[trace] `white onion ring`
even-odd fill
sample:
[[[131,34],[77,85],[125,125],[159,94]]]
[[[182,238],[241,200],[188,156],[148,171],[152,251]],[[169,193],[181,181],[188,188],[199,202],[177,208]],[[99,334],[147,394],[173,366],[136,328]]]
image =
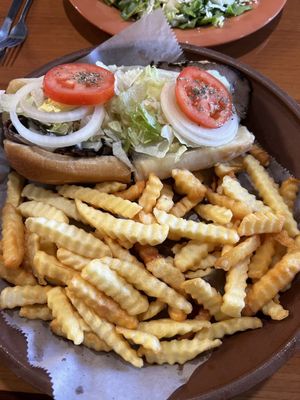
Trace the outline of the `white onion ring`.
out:
[[[34,82],[30,83],[24,86],[16,92],[15,97],[17,102],[16,107],[20,102],[21,111],[24,111],[25,115],[29,117],[37,120],[43,123],[56,123],[71,122],[80,120],[86,116],[90,112],[90,107],[85,106],[83,107],[78,107],[74,110],[62,112],[46,112],[39,110],[35,107],[31,105],[26,101],[25,97],[33,90],[41,87],[41,80]]]
[[[96,133],[101,125],[103,121],[105,113],[103,106],[98,105],[100,106],[96,106],[89,122],[82,128],[74,132],[67,135],[58,137],[54,136],[48,136],[39,134],[32,131],[24,126],[20,121],[18,116],[16,112],[10,112],[10,118],[14,126],[20,135],[28,141],[41,147],[50,148],[58,148],[71,146],[79,143],[88,139]]]
[[[182,138],[199,146],[221,146],[233,140],[237,133],[239,124],[238,116],[234,113],[230,119],[220,128],[212,129],[202,127],[191,121],[181,110],[177,104],[175,93],[175,82],[169,82],[164,85],[161,94],[161,105],[163,113],[170,124],[178,133]]]

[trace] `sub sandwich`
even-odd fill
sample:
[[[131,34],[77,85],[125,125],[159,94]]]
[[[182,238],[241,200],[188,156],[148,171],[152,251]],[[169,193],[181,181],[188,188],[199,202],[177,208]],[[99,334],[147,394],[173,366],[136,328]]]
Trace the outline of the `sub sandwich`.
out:
[[[255,137],[240,123],[246,116],[250,93],[250,84],[240,73],[226,66],[207,62],[194,62],[181,64],[161,64],[157,66],[138,67],[123,67],[82,64],[66,64],[51,68],[44,77],[12,80],[5,93],[0,95],[0,109],[3,115],[4,149],[11,167],[28,179],[39,182],[52,184],[77,183],[84,182],[88,183],[114,180],[129,182],[133,177],[137,180],[146,179],[152,171],[162,179],[169,177],[173,168],[185,168],[193,171],[210,167],[219,162],[230,160],[250,149]]]

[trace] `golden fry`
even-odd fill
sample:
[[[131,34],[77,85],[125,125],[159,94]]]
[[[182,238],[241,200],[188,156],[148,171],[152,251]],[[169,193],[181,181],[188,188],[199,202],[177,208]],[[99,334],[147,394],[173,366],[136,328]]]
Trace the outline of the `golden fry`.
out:
[[[206,188],[194,174],[187,170],[173,169],[172,172],[172,176],[175,181],[175,185],[176,191],[180,194],[187,195],[191,201],[198,199],[199,203],[204,197],[206,192]]]
[[[163,186],[162,190],[161,190],[159,199],[158,199],[156,204],[156,208],[163,211],[169,212],[172,208],[174,204],[173,199],[174,194],[171,186],[167,184],[164,183]]]
[[[182,322],[186,320],[188,315],[181,310],[176,309],[176,308],[168,306],[168,312],[170,319],[178,322]]]
[[[228,251],[217,260],[214,267],[223,269],[227,271],[231,268],[236,265],[243,260],[251,255],[260,245],[260,239],[258,235],[249,238],[239,244]]]
[[[143,365],[143,360],[137,356],[136,352],[129,345],[121,336],[121,335],[117,333],[114,325],[99,317],[95,312],[88,308],[82,300],[80,300],[70,293],[70,291],[67,291],[68,296],[71,301],[73,305],[78,311],[81,316],[85,321],[94,333],[118,354],[125,360],[132,364],[136,367],[141,368]]]
[[[201,341],[197,339],[188,340],[187,338],[182,340],[177,340],[167,341],[161,342],[161,350],[157,353],[147,349],[139,349],[139,354],[144,355],[146,359],[149,364],[162,364],[167,363],[171,365],[176,364],[174,363],[182,364],[194,358],[198,355],[204,352],[220,346],[223,343],[218,339],[213,341],[209,340],[205,340]]]
[[[165,225],[154,224],[146,225],[131,220],[119,219],[107,213],[102,212],[86,205],[78,200],[76,200],[77,207],[80,213],[88,222],[92,226],[106,233],[106,235],[114,239],[128,240],[132,242],[138,242],[142,244],[148,244],[155,245],[163,242],[166,238],[168,234],[168,227]]]
[[[99,183],[95,185],[95,189],[99,191],[100,192],[107,193],[109,194],[118,192],[126,190],[127,186],[126,184],[119,182],[114,181],[110,182],[105,182]]]
[[[82,343],[84,339],[84,334],[74,310],[64,290],[59,287],[55,287],[50,290],[47,295],[47,300],[48,306],[51,310],[53,316],[58,322],[64,335],[76,345],[78,345]]]
[[[283,246],[284,246],[290,249],[296,247],[295,240],[291,238],[286,230],[282,230],[281,232],[275,235],[274,234],[274,239]]]
[[[156,223],[156,220],[153,214],[151,213],[145,213],[144,210],[141,210],[137,216],[138,217],[138,221],[146,225],[148,225]]]
[[[149,304],[147,298],[141,294],[129,283],[128,283],[111,268],[111,265],[104,262],[106,259],[101,260],[93,260],[83,269],[81,275],[85,279],[101,291],[103,291],[106,295],[111,297],[125,310],[131,315],[136,315],[148,310]]]
[[[185,274],[185,276],[187,279],[202,278],[209,275],[214,272],[214,269],[210,267],[209,267],[205,269],[198,269],[194,271],[187,271]]]
[[[260,162],[260,164],[264,166],[265,167],[269,165],[270,159],[270,155],[262,148],[258,145],[257,144],[253,144],[249,151],[250,154]]]
[[[148,333],[136,330],[133,330],[120,327],[116,327],[116,331],[127,339],[132,341],[134,344],[141,345],[143,348],[151,350],[154,352],[158,352],[160,349],[160,343],[157,337]]]
[[[246,204],[240,201],[238,201],[234,200],[229,197],[215,193],[210,190],[207,190],[206,196],[210,203],[216,205],[230,209],[232,213],[235,218],[240,219],[244,217],[252,212],[252,209]]]
[[[185,334],[191,332],[197,332],[202,329],[207,328],[211,326],[210,322],[206,321],[190,320],[186,320],[182,322],[178,322],[170,319],[164,318],[166,319],[161,319],[144,322],[140,322],[137,329],[141,331],[146,332],[155,336],[160,339],[163,338],[168,338],[173,337],[180,334],[180,335]]]
[[[195,240],[191,240],[184,246],[178,251],[174,258],[174,264],[180,271],[184,272],[192,268],[208,256],[208,253],[214,249],[214,244],[203,243],[199,241]]]
[[[154,214],[159,223],[164,226],[168,226],[171,233],[192,239],[218,243],[227,244],[225,243],[233,244],[239,241],[239,236],[235,230],[229,229],[222,226],[211,224],[205,224],[200,222],[196,222],[179,218],[156,209],[153,210]]]
[[[176,216],[177,217],[183,217],[199,203],[199,199],[191,200],[190,200],[188,196],[186,196],[184,197],[176,203],[174,205],[170,211],[168,212],[171,214]]]
[[[33,184],[29,184],[24,187],[22,192],[22,196],[27,198],[33,200],[45,203],[50,205],[62,211],[66,215],[70,218],[74,219],[78,221],[82,221],[76,209],[75,202],[72,200],[67,199],[52,191],[37,186]]]
[[[40,319],[45,321],[49,321],[52,320],[52,315],[51,311],[46,304],[40,305],[36,304],[34,305],[30,305],[24,306],[20,308],[19,315],[20,317],[24,317],[28,319]]]
[[[63,264],[72,268],[78,271],[81,271],[91,260],[91,258],[88,258],[77,254],[73,252],[63,248],[59,248],[57,251],[57,257],[59,261]]]
[[[47,304],[47,293],[51,288],[50,286],[28,285],[23,286],[7,287],[3,289],[0,295],[0,309],[10,308],[9,309],[21,306],[37,304]]]
[[[112,298],[107,296],[102,292],[96,289],[96,287],[92,285],[87,281],[83,279],[80,276],[76,275],[68,282],[68,287],[78,298],[83,300],[90,307],[101,317],[112,323],[131,329],[136,329],[138,322],[136,318],[130,315],[120,307],[118,303],[113,300]]]
[[[300,183],[298,179],[291,177],[289,177],[289,178],[282,182],[281,186],[280,187],[279,192],[285,202],[291,211],[292,209],[293,211],[295,201],[299,190],[299,183]]]
[[[121,260],[142,265],[143,267],[143,264],[138,261],[136,257],[131,254],[128,250],[122,247],[119,243],[108,237],[105,237],[104,240],[105,242],[109,247],[111,251],[114,258],[118,258]]]
[[[211,221],[212,221],[217,224],[224,225],[230,223],[231,220],[233,216],[232,211],[224,207],[221,207],[216,205],[206,204],[202,204],[195,207],[195,210],[200,217],[206,220]]]
[[[258,212],[247,215],[242,221],[238,228],[238,232],[240,236],[250,236],[255,234],[270,233],[276,233],[281,231],[285,220],[285,217],[282,215],[277,215],[272,212],[266,211],[261,211],[263,212]]]
[[[277,295],[273,300],[271,300],[266,304],[262,307],[262,311],[266,316],[270,316],[272,320],[282,320],[288,317],[289,315],[289,311],[284,309],[282,305],[280,303]]]
[[[121,261],[117,259],[112,259],[108,257],[102,258],[101,262],[106,263],[112,269],[118,272],[118,274],[134,285],[137,289],[145,292],[148,296],[155,297],[167,304],[173,307],[181,310],[188,314],[192,311],[192,306],[185,298],[163,282],[157,279],[144,268],[143,265]]]
[[[68,217],[60,210],[48,204],[42,202],[36,201],[29,201],[21,204],[18,208],[21,213],[23,217],[27,218],[28,217],[44,217],[48,219],[52,219],[57,221],[60,222],[68,223],[69,221]]]
[[[267,236],[264,240],[260,247],[257,248],[256,252],[253,256],[249,265],[248,274],[249,278],[255,279],[259,279],[266,273],[269,268],[271,264],[272,258],[275,253],[275,245],[274,240],[271,236]]]
[[[215,174],[220,178],[222,178],[226,175],[233,176],[238,172],[240,172],[243,168],[243,164],[241,156],[227,162],[219,163],[215,164],[214,170]]]
[[[279,193],[277,186],[274,181],[269,175],[265,169],[261,166],[257,160],[250,155],[249,155],[244,158],[244,164],[247,171],[255,187],[256,187],[264,201],[275,213],[282,214],[285,218],[284,227],[287,231],[292,238],[300,233],[297,227],[297,224],[291,212]]]
[[[24,227],[22,217],[17,209],[10,203],[6,203],[2,210],[2,233],[3,255],[3,260],[5,267],[10,268],[18,268],[21,264],[23,260],[25,250],[24,237]]]
[[[172,264],[166,261],[165,257],[160,256],[160,257],[146,263],[147,270],[151,272],[154,276],[158,278],[176,290],[180,291],[182,282],[184,282],[185,278],[181,271]]]
[[[209,254],[192,267],[191,266],[189,271],[195,271],[206,270],[210,268],[215,267],[215,263],[216,261],[220,256],[220,252],[215,252],[211,254]]]
[[[3,263],[3,258],[1,255],[0,260],[0,277],[8,282],[17,286],[32,285],[34,285],[33,286],[37,284],[36,280],[32,273],[22,268],[14,269],[6,268]]]
[[[144,181],[139,181],[132,185],[127,189],[123,191],[115,193],[115,195],[122,198],[130,201],[134,201],[138,199],[142,193],[145,187],[146,182]]]
[[[144,190],[138,202],[140,206],[142,206],[145,213],[151,213],[160,195],[163,185],[159,178],[152,173],[150,173],[149,177]]]
[[[75,273],[74,270],[60,263],[55,257],[51,256],[46,253],[42,251],[38,251],[35,255],[33,260],[34,268],[36,272],[39,279],[44,279],[49,280],[56,283],[56,285],[63,285],[61,286],[67,285],[69,280],[71,280]]]
[[[78,254],[88,257],[94,258],[106,256],[109,256],[111,253],[108,247],[100,240],[96,238],[91,234],[86,232],[82,229],[78,228],[75,226],[66,224],[40,217],[41,218],[28,218],[26,221],[26,227],[32,232],[36,233],[40,236],[55,242],[58,247],[63,247]]]
[[[11,204],[12,205],[16,208],[18,207],[21,201],[21,194],[24,184],[24,178],[17,173],[16,172],[12,172],[8,174],[7,191],[7,195],[6,202]]]
[[[293,280],[295,276],[300,270],[300,251],[296,250],[286,254],[274,267],[267,271],[267,272],[261,279],[254,283],[248,292],[246,300],[247,310],[245,311],[247,314],[254,314],[275,297],[277,293],[288,285]]]
[[[103,209],[112,213],[116,214],[125,218],[132,218],[143,208],[135,203],[110,194],[100,192],[97,190],[85,187],[72,185],[64,185],[60,187],[59,186],[58,191],[62,196],[83,201],[94,206],[94,207]]]
[[[140,321],[145,321],[150,319],[154,317],[162,311],[166,306],[166,304],[159,300],[155,300],[155,301],[150,302],[148,310],[144,313],[140,314],[138,317]]]

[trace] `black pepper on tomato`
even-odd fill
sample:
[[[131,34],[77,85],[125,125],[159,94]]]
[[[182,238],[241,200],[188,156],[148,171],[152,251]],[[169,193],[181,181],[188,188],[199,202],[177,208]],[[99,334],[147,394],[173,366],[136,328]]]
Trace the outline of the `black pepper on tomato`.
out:
[[[232,102],[231,95],[223,84],[213,76],[207,72],[197,67],[191,66],[183,69],[177,78],[175,90],[177,103],[187,117],[197,124],[207,128],[217,128],[222,126],[228,121],[232,114]]]

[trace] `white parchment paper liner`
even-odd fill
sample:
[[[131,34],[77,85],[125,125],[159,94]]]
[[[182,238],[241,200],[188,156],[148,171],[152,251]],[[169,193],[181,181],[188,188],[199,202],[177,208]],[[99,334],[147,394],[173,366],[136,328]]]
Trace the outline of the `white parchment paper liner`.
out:
[[[29,363],[33,366],[43,368],[48,374],[52,383],[53,395],[56,400],[69,400],[83,398],[89,400],[138,400],[142,399],[161,400],[165,399],[188,380],[195,369],[209,357],[199,357],[181,367],[176,366],[152,366],[148,365],[141,369],[134,368],[114,354],[97,353],[82,346],[76,346],[67,341],[52,334],[47,323],[27,320],[18,316],[18,311],[7,311],[2,313],[7,323],[24,334],[27,342],[27,354]],[[157,10],[139,21],[101,45],[81,61],[93,63],[99,60],[107,64],[128,65],[146,65],[153,61],[167,61],[174,62],[182,55],[182,51],[166,21],[161,10]],[[4,160],[2,151],[0,169],[7,173],[7,166]],[[0,188],[0,193],[2,200],[5,196],[6,185],[2,184]],[[0,280],[0,289],[4,288],[7,284]],[[122,48],[127,50],[122,52]]]

